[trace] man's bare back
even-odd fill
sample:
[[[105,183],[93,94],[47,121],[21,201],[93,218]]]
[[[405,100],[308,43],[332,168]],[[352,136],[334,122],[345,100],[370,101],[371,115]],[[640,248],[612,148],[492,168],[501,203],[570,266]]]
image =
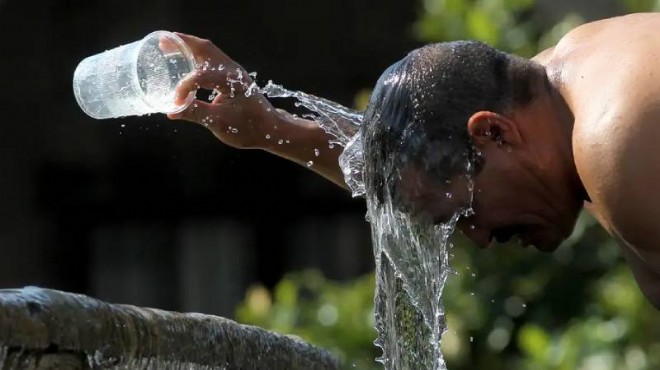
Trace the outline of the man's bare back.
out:
[[[660,195],[657,190],[660,183],[660,157],[657,153],[660,136],[660,38],[655,31],[660,25],[660,14],[635,14],[586,24],[570,32],[553,49],[537,58],[560,89],[575,118],[573,129],[573,146],[576,168],[590,200],[585,206],[618,241],[643,291],[656,306],[660,306]]]

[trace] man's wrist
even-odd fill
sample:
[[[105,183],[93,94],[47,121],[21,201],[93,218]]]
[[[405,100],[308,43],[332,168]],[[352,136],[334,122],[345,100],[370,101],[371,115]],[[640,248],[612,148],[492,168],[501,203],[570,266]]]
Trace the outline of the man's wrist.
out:
[[[286,136],[291,134],[289,129],[291,124],[291,120],[295,118],[290,113],[282,109],[272,109],[263,121],[263,128],[259,142],[263,144],[260,145],[260,149],[272,152],[274,151],[278,151],[278,147],[284,144],[286,140],[290,140]]]

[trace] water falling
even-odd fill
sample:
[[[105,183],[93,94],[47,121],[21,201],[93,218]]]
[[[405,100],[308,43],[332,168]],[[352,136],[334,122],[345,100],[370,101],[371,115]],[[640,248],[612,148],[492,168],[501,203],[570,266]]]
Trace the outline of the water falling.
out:
[[[307,117],[317,122],[324,131],[335,139],[329,141],[329,148],[332,149],[336,144],[345,148],[340,156],[339,161],[346,183],[352,191],[354,197],[364,196],[365,192],[362,175],[364,162],[363,157],[361,136],[359,130],[363,117],[363,113],[348,108],[334,102],[299,91],[292,91],[270,81],[262,89],[253,84],[246,90],[246,97],[257,91],[264,94],[271,98],[296,98],[298,106],[301,106],[314,113]],[[320,155],[319,149],[315,149],[315,157]]]
[[[375,343],[384,351],[380,360],[390,370],[417,369],[442,370],[445,366],[440,346],[441,338],[446,329],[445,316],[441,295],[449,271],[448,250],[448,240],[461,213],[457,210],[451,220],[444,224],[438,225],[422,222],[395,208],[391,195],[387,193],[385,199],[377,199],[376,194],[368,194],[365,189],[365,173],[376,172],[367,167],[374,164],[365,156],[362,126],[364,115],[341,106],[336,103],[297,91],[290,91],[270,81],[262,91],[270,97],[292,97],[298,99],[301,105],[315,113],[314,120],[327,132],[337,139],[333,142],[345,147],[339,160],[346,181],[355,196],[366,196],[368,210],[367,217],[371,225],[376,271],[375,319],[378,338]]]
[[[269,81],[266,86],[257,90],[271,98],[295,98],[299,105],[315,113],[311,118],[319,124],[322,129],[336,139],[331,142],[345,147],[353,137],[362,121],[362,113],[345,107],[334,102],[298,91],[287,90],[282,86]],[[251,94],[253,89],[246,90],[247,95]]]

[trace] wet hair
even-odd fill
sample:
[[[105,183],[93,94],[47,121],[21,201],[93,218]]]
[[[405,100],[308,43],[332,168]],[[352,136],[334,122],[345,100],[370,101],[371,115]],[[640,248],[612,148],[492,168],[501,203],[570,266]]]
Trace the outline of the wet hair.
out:
[[[458,175],[475,175],[484,164],[467,131],[467,121],[477,111],[489,111],[505,114],[516,106],[528,104],[534,97],[534,86],[539,79],[546,79],[543,67],[529,60],[499,51],[482,42],[470,41],[457,41],[428,45],[413,51],[387,69],[378,81],[365,114],[361,132],[364,145],[365,169],[365,185],[368,193],[375,194],[381,203],[386,191],[392,195],[398,170],[411,164],[435,181],[446,181]]]

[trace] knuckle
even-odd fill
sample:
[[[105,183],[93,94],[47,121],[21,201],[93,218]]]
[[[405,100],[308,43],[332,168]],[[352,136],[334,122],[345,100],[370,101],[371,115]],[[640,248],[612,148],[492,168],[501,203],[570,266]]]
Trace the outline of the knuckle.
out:
[[[207,39],[200,39],[199,44],[204,48],[210,48],[215,46],[211,40]]]

